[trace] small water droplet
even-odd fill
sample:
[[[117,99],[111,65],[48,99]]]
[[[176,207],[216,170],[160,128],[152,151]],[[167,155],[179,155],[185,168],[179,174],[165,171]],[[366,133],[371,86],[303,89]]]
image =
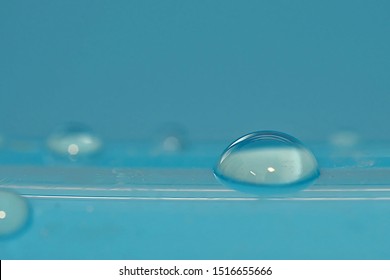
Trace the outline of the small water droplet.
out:
[[[5,211],[1,210],[0,211],[0,219],[5,219],[7,214],[6,213]]]
[[[163,140],[162,146],[163,150],[169,152],[174,152],[178,151],[182,149],[182,144],[180,140],[177,136],[172,135],[167,137]]]
[[[72,159],[75,159],[80,157],[92,155],[96,153],[100,150],[102,146],[102,142],[100,138],[95,134],[87,127],[83,125],[79,124],[68,124],[68,125],[61,127],[53,132],[48,139],[47,144],[50,150],[59,155],[66,156]]]
[[[319,174],[318,164],[314,156],[302,143],[292,136],[283,133],[272,131],[261,131],[248,134],[233,142],[223,153],[214,170],[215,175],[222,181],[233,186],[237,186],[238,190],[247,191],[255,193],[283,193],[301,189],[307,183],[315,179]]]
[[[356,133],[352,131],[348,130],[342,130],[344,131],[339,131],[331,135],[330,140],[331,144],[339,148],[350,148],[356,146],[359,142],[359,135]]]
[[[177,153],[181,152],[186,149],[188,143],[187,138],[187,134],[184,128],[177,124],[168,124],[159,129],[157,133],[157,148],[154,152],[154,154],[159,154],[163,153],[168,154]]]
[[[28,216],[28,207],[27,203],[25,199],[19,195],[11,192],[0,190],[0,236],[12,234],[20,230],[26,224]]]

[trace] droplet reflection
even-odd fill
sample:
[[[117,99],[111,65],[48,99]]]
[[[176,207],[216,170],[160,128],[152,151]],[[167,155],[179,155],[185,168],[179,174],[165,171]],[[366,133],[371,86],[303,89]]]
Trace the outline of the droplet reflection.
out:
[[[225,183],[237,186],[250,187],[245,190],[256,191],[268,191],[273,192],[294,190],[308,182],[315,179],[319,174],[318,164],[312,153],[299,141],[293,137],[283,133],[271,131],[261,131],[246,135],[233,142],[223,153],[215,168],[214,172],[217,177]]]

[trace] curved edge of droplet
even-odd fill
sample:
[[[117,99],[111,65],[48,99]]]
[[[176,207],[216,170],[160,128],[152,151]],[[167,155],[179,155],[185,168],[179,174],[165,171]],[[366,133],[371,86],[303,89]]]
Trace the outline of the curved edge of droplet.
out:
[[[23,221],[20,226],[20,227],[11,232],[3,234],[0,234],[0,241],[4,241],[17,238],[23,236],[28,230],[31,226],[33,222],[32,208],[29,202],[26,198],[22,196],[18,193],[11,190],[5,189],[0,189],[0,192],[6,192],[18,196],[18,199],[20,199],[25,207],[25,215]]]
[[[234,146],[243,142],[243,141],[248,139],[253,136],[257,136],[255,138],[251,140],[251,142],[256,141],[261,139],[264,140],[278,140],[282,142],[298,144],[300,146],[304,146],[304,145],[301,141],[294,137],[286,133],[281,132],[272,130],[264,130],[260,131],[256,131],[248,133],[240,137],[227,146],[227,147],[224,151],[224,152],[230,149]]]
[[[246,181],[235,180],[225,176],[217,171],[217,168],[214,168],[213,172],[214,176],[220,183],[233,189],[240,192],[255,195],[271,197],[277,197],[288,196],[292,194],[297,193],[305,189],[313,183],[321,174],[319,169],[316,169],[313,173],[306,177],[296,181],[286,184],[256,184],[245,182]]]

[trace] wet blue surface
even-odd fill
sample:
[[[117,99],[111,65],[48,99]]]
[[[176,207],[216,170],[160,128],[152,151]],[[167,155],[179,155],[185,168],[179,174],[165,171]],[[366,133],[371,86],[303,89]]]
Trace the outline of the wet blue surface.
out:
[[[33,212],[33,222],[25,232],[12,239],[0,240],[0,258],[5,259],[142,259],[388,259],[390,250],[389,236],[385,233],[390,230],[388,215],[390,208],[388,201],[359,202],[355,201],[296,202],[232,201],[218,202],[171,201],[167,202],[149,201],[100,201],[76,200],[36,199],[31,201]],[[87,210],[92,207],[93,213]]]
[[[115,159],[116,165],[104,164],[104,160],[89,162],[59,161],[55,163],[45,158],[51,153],[44,149],[35,152],[43,158],[42,163],[30,164],[3,162],[0,168],[0,187],[20,193],[27,198],[30,210],[30,219],[27,226],[17,234],[0,238],[0,258],[5,259],[267,259],[389,259],[390,239],[386,233],[390,228],[389,216],[390,212],[389,182],[390,176],[388,165],[376,162],[377,158],[336,158],[339,164],[333,165],[335,158],[325,156],[331,148],[315,149],[320,155],[320,177],[314,182],[298,192],[277,197],[252,194],[220,183],[213,177],[212,168],[219,155],[211,156],[218,145],[195,149],[172,156],[165,155],[166,162],[145,156],[143,162],[119,152],[124,146],[117,144],[117,152],[111,153],[115,149],[108,149],[104,157]],[[362,160],[373,165],[358,165]],[[191,164],[189,155],[198,160]]]

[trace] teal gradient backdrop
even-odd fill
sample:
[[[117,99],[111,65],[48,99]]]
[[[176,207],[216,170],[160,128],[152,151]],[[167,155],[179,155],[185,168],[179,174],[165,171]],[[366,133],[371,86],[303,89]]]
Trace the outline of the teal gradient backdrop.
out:
[[[338,127],[354,129],[369,139],[390,138],[388,126],[390,94],[390,5],[387,1],[94,1],[0,1],[0,130],[6,135],[27,137],[47,135],[55,125],[74,120],[88,124],[106,139],[146,138],[163,123],[175,122],[184,125],[193,139],[232,139],[251,131],[269,129],[287,132],[303,139],[322,139]]]

